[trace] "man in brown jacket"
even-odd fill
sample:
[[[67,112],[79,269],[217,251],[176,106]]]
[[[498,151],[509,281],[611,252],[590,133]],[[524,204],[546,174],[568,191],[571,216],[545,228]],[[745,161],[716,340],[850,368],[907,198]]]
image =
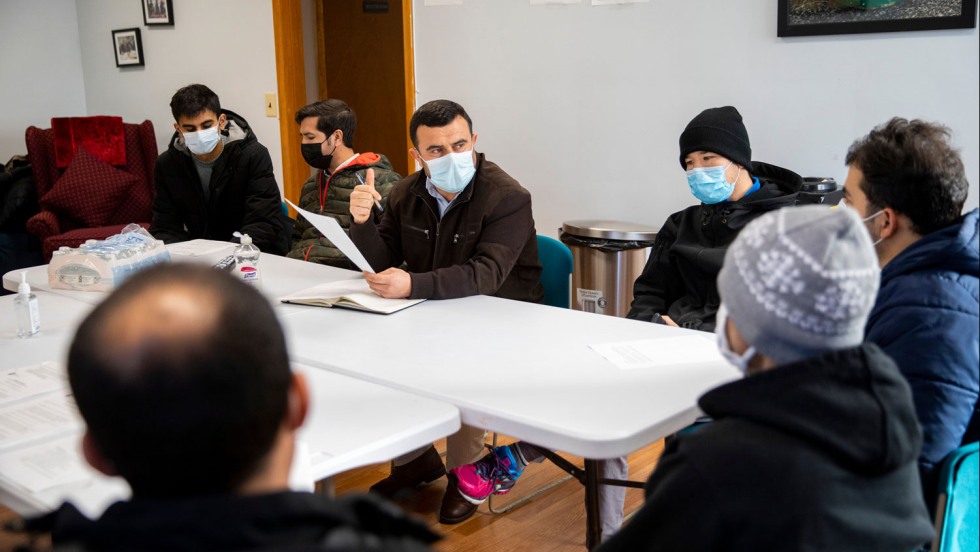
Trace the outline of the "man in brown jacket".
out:
[[[374,188],[374,173],[368,171],[366,184],[356,187],[350,197],[351,226],[349,235],[378,274],[364,273],[371,289],[383,297],[441,299],[486,295],[539,303],[543,296],[530,194],[499,167],[474,151],[477,135],[472,133],[472,122],[462,106],[448,100],[435,100],[422,105],[411,118],[410,133],[414,146],[410,153],[424,168],[395,184],[380,222],[376,225],[371,211],[382,197]],[[474,462],[482,455],[484,430],[465,426],[447,439],[447,457],[445,467],[434,447],[430,446],[395,459],[391,475],[371,488],[387,498],[434,480],[456,466]],[[461,497],[452,475],[440,511],[441,523],[458,523],[470,517],[477,508]]]

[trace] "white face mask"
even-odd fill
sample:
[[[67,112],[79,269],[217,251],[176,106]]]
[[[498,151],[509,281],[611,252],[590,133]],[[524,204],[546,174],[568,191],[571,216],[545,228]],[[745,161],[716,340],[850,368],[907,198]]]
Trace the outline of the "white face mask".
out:
[[[872,220],[878,216],[883,213],[884,209],[882,209],[867,217],[862,218],[862,222],[866,223]],[[837,206],[839,208],[854,209],[854,212],[858,212],[853,207],[846,203],[845,199],[842,198],[839,202]],[[876,246],[883,241],[884,238],[880,237],[871,244],[874,246]],[[860,216],[859,212],[857,216]],[[869,236],[871,233],[869,230]]]
[[[457,193],[465,189],[475,174],[475,166],[473,160],[473,150],[464,152],[452,153],[426,162],[429,169],[429,178],[434,186],[448,193]]]
[[[218,125],[195,132],[186,132],[182,134],[186,145],[191,152],[197,155],[205,155],[211,153],[215,148],[220,140],[218,132]]]
[[[872,220],[884,212],[883,208],[877,212],[869,216],[862,219],[862,222],[866,223]],[[879,236],[877,240],[872,243],[872,246],[876,246],[883,241],[884,238]],[[870,230],[869,233],[870,235]]]
[[[724,358],[744,375],[747,373],[749,363],[756,353],[755,346],[750,346],[741,356],[732,351],[728,340],[726,328],[728,319],[727,310],[724,304],[720,304],[716,317],[715,334],[719,351]]]

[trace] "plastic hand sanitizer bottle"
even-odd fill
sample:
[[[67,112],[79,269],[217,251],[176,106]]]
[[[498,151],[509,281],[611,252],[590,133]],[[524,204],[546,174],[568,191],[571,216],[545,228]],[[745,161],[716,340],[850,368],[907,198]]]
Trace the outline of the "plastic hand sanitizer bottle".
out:
[[[235,249],[234,254],[236,265],[233,272],[246,283],[255,286],[259,286],[261,282],[261,277],[258,266],[260,254],[259,248],[253,244],[249,235],[236,232],[233,234],[240,239],[240,245]]]
[[[24,338],[30,337],[38,333],[40,329],[40,321],[38,300],[36,295],[31,292],[30,287],[26,280],[26,272],[22,272],[22,280],[18,287],[18,295],[14,298],[15,312],[18,325],[18,330],[17,337]]]

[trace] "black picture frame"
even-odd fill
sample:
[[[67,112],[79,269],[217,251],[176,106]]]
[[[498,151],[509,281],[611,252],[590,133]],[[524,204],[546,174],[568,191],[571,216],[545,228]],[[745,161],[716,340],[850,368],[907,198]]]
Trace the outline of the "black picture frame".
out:
[[[173,10],[173,0],[140,0],[143,8],[143,18],[145,26],[170,26],[174,25]]]
[[[870,33],[976,28],[977,0],[941,0],[949,6],[950,15],[936,16],[932,13],[916,16],[917,12],[925,12],[922,0],[778,0],[777,37],[786,37]],[[937,9],[933,1],[932,9]],[[877,5],[891,2],[885,6]]]
[[[144,66],[145,63],[140,30],[139,28],[130,28],[128,29],[120,29],[112,31],[113,49],[116,63],[116,67],[127,67]]]

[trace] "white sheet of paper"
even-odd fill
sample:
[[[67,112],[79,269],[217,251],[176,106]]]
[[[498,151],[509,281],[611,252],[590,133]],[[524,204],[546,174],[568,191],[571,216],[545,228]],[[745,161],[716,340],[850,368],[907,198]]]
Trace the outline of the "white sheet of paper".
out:
[[[328,297],[338,297],[349,294],[360,293],[372,293],[366,281],[362,278],[357,279],[341,280],[322,283],[287,295],[280,298],[280,300],[285,300],[314,299]]]
[[[4,405],[35,395],[67,387],[67,375],[58,362],[43,362],[38,364],[9,369],[3,372],[0,378],[0,406]]]
[[[19,443],[76,430],[82,426],[82,421],[69,389],[45,394],[29,400],[15,403],[0,408],[0,449],[10,448]]]
[[[650,1],[648,0],[592,0],[592,6],[607,5],[621,4],[640,3],[645,3]]]
[[[579,4],[583,0],[530,0],[530,5],[537,5],[560,4]]]
[[[650,368],[683,364],[720,361],[724,360],[718,351],[713,336],[687,336],[650,339],[615,343],[591,344],[589,347],[620,369]]]
[[[315,488],[315,481],[312,473],[310,448],[308,443],[302,440],[296,440],[293,457],[289,472],[288,485],[291,490],[300,491],[313,492]]]
[[[208,242],[204,240],[200,241],[194,240],[189,241],[180,242],[167,245],[167,249],[171,256],[198,257],[213,254],[227,249],[229,254],[233,251],[237,244],[229,242],[217,244]]]
[[[63,485],[88,480],[93,476],[93,469],[86,464],[81,453],[80,446],[81,433],[38,445],[30,446],[0,454],[0,473],[6,479],[24,488],[30,492],[35,493]]]
[[[349,259],[364,272],[375,273],[369,264],[335,218],[317,214],[301,209],[288,200],[284,200],[306,219]]]
[[[424,6],[433,6],[456,5],[462,5],[464,0],[424,0]]]

